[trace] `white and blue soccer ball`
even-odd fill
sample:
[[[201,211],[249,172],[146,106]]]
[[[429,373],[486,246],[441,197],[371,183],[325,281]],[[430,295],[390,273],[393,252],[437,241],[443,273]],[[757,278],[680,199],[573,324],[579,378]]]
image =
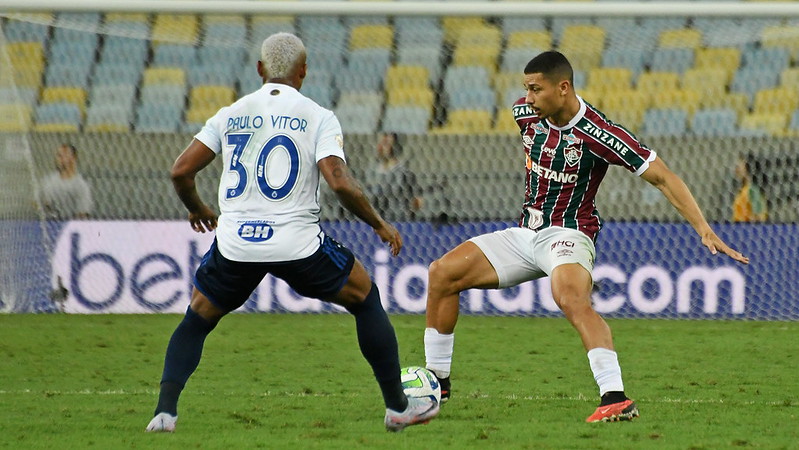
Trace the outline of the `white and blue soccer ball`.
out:
[[[401,380],[405,394],[409,397],[422,398],[427,398],[439,404],[441,400],[441,389],[437,377],[430,371],[424,367],[413,366],[401,368]]]

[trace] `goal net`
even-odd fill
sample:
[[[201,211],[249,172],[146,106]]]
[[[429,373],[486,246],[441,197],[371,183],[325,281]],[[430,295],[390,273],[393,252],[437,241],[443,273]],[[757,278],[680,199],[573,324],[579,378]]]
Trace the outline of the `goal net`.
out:
[[[610,168],[596,200],[605,225],[597,240],[595,308],[609,317],[715,318],[796,320],[799,289],[799,182],[799,15],[795,4],[758,2],[665,4],[583,2],[442,2],[428,5],[412,2],[295,2],[162,2],[128,6],[128,13],[99,7],[98,12],[0,10],[0,253],[0,310],[14,312],[183,312],[188,302],[193,272],[213,237],[192,233],[168,176],[173,161],[215,110],[260,87],[256,68],[261,40],[278,31],[300,35],[307,47],[309,73],[300,91],[336,113],[344,130],[348,163],[377,206],[402,231],[406,245],[400,258],[392,258],[370,230],[339,206],[325,185],[320,197],[324,230],[353,249],[379,285],[387,309],[395,314],[424,311],[428,264],[471,236],[517,224],[525,191],[525,156],[510,106],[523,95],[522,73],[527,61],[543,50],[558,49],[572,61],[577,94],[634,133],[688,183],[708,219],[723,238],[753,259],[748,267],[708,253],[690,228],[657,189],[619,167]],[[509,289],[465,292],[461,304],[463,313],[558,316],[546,278]],[[337,309],[296,295],[281,282],[268,277],[242,310],[265,312],[329,312]],[[64,144],[75,148],[77,171],[90,188],[90,202],[82,201],[74,180],[57,172],[57,153]],[[206,202],[215,206],[221,162],[216,161],[198,176],[199,191]],[[396,161],[382,162],[377,149],[384,133],[396,134]],[[220,4],[234,4],[242,10],[219,13]]]

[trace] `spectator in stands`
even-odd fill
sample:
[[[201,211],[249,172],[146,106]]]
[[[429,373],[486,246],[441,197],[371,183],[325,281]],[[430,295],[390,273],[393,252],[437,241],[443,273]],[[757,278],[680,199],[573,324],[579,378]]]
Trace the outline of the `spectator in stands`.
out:
[[[408,220],[415,220],[422,205],[422,199],[419,195],[420,190],[414,173],[409,170],[401,159],[402,155],[402,145],[401,138],[395,133],[381,133],[378,138],[376,149],[377,160],[365,177],[365,185],[376,208],[381,215],[389,221]]]
[[[732,205],[732,218],[733,222],[763,222],[767,220],[768,214],[767,201],[763,191],[762,173],[758,162],[752,154],[747,154],[740,157],[735,168],[735,176],[740,186]]]
[[[57,148],[55,158],[56,170],[48,174],[42,181],[42,200],[46,215],[50,219],[60,220],[87,219],[92,211],[93,201],[90,187],[78,170],[78,158],[76,146],[65,143]]]

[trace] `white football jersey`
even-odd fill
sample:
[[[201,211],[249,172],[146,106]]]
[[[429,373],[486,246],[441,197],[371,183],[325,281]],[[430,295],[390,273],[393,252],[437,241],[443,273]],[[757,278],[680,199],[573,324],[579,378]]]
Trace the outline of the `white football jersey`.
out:
[[[258,90],[219,110],[195,137],[216,153],[222,155],[223,171],[220,179],[218,200],[220,215],[216,233],[219,252],[229,260],[253,262],[273,262],[297,260],[311,255],[317,250],[323,236],[319,223],[319,193],[320,173],[316,164],[325,157],[336,156],[344,159],[342,131],[338,120],[332,111],[323,108],[288,85],[268,83]]]

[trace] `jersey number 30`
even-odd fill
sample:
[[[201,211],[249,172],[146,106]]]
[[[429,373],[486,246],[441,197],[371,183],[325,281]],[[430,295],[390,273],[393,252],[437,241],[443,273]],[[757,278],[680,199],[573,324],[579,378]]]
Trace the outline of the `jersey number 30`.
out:
[[[297,183],[300,164],[300,158],[297,146],[289,136],[282,134],[278,134],[269,139],[261,148],[255,161],[255,179],[258,189],[267,199],[277,201],[281,200],[289,194]],[[242,195],[249,181],[248,171],[241,162],[242,154],[248,149],[248,145],[253,135],[249,133],[227,134],[227,145],[233,147],[232,154],[228,170],[238,174],[238,183],[234,186],[226,189],[226,199],[232,199]],[[278,186],[272,186],[267,178],[267,163],[272,152],[278,149],[284,149],[288,154],[287,174],[282,184]]]

